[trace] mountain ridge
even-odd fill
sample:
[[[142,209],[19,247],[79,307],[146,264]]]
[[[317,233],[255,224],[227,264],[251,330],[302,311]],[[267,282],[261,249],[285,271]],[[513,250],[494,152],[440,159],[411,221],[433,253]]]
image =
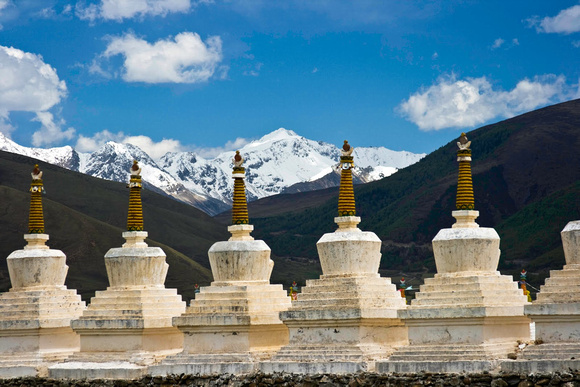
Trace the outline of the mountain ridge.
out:
[[[69,146],[47,149],[22,147],[0,133],[0,150],[33,157],[71,170],[112,181],[126,182],[126,170],[133,160],[138,160],[144,172],[144,184],[148,188],[194,206],[212,215],[222,212],[231,207],[233,184],[231,177],[231,161],[234,151],[224,152],[210,160],[191,152],[169,152],[156,161],[136,145],[108,141],[92,153],[80,153]],[[281,128],[249,143],[240,149],[246,160],[245,166],[247,172],[246,187],[249,201],[289,190],[309,190],[336,184],[335,179],[329,178],[339,153],[338,148],[334,145],[307,139],[290,130]],[[397,152],[381,147],[362,147],[355,150],[360,157],[360,168],[355,173],[358,182],[367,182],[382,178],[395,172],[400,168],[415,162],[425,155],[403,151]],[[295,184],[298,188],[291,188]]]

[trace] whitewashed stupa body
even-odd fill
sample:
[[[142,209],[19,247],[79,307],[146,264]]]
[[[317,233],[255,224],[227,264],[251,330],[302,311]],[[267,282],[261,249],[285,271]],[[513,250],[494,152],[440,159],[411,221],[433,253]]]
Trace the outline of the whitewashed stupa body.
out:
[[[405,307],[405,301],[388,278],[381,278],[378,273],[381,255],[381,241],[374,233],[361,231],[357,226],[361,218],[356,216],[351,169],[353,164],[352,147],[345,141],[341,163],[341,183],[339,197],[339,216],[335,220],[339,227],[335,232],[323,235],[317,244],[323,274],[318,280],[309,280],[288,311],[279,314],[290,330],[290,343],[285,346],[269,361],[262,364],[262,370],[268,372],[321,373],[347,373],[374,369],[374,361],[387,356],[397,347],[407,343],[407,330],[397,315],[397,311]]]
[[[473,210],[474,204],[470,162],[471,156],[470,143],[463,133],[458,144],[459,174],[457,196],[457,211],[451,212],[457,221],[451,228],[440,230],[432,242],[437,271],[434,277],[426,279],[410,306],[398,314],[409,328],[409,346],[402,347],[390,357],[388,362],[382,362],[376,366],[378,372],[462,372],[490,370],[497,366],[499,360],[507,359],[507,355],[514,352],[518,341],[530,341],[529,319],[524,315],[524,307],[527,303],[527,298],[510,276],[501,275],[497,270],[500,254],[499,245],[500,239],[495,229],[479,227],[475,220],[480,213]]]
[[[30,215],[29,220],[29,233],[23,236],[28,243],[23,249],[15,251],[8,256],[7,262],[12,288],[7,292],[0,295],[0,377],[39,376],[46,376],[49,365],[62,360],[79,350],[79,337],[70,327],[70,320],[80,317],[86,305],[74,290],[66,289],[65,282],[68,269],[63,251],[51,249],[46,245],[50,235],[44,233],[44,221],[42,203],[43,184],[41,172],[36,165],[32,174]]]
[[[229,240],[215,243],[208,252],[214,280],[209,287],[202,287],[184,314],[173,319],[174,326],[183,332],[185,337],[183,353],[167,358],[161,365],[150,368],[152,375],[174,374],[248,373],[259,369],[259,362],[270,357],[284,345],[288,343],[288,329],[279,318],[279,312],[287,310],[292,302],[281,285],[274,285],[269,282],[274,263],[270,258],[270,249],[263,240],[255,240],[250,236],[253,226],[249,224],[244,182],[245,170],[242,166],[243,160],[238,151],[234,160],[234,193],[232,215],[232,225],[227,228],[232,235]]]
[[[517,361],[502,364],[502,370],[513,372],[538,373],[559,372],[566,372],[570,369],[580,369],[580,291],[580,227],[580,221],[570,221],[561,232],[566,264],[562,270],[550,270],[550,276],[541,287],[536,300],[530,305],[526,305],[525,312],[535,324],[535,344],[524,349]]]
[[[130,194],[127,232],[122,233],[127,242],[120,248],[112,248],[105,254],[105,263],[110,286],[104,291],[97,291],[90,304],[80,318],[73,320],[70,325],[80,336],[80,352],[71,357],[64,363],[49,368],[49,375],[54,378],[135,378],[145,375],[148,365],[154,364],[168,355],[182,351],[183,335],[179,330],[172,326],[172,318],[179,315],[185,311],[186,305],[177,293],[176,289],[165,289],[164,284],[168,268],[165,253],[158,247],[148,247],[145,241],[147,234],[143,229],[142,207],[140,191],[142,187],[139,167],[136,161],[131,169]]]

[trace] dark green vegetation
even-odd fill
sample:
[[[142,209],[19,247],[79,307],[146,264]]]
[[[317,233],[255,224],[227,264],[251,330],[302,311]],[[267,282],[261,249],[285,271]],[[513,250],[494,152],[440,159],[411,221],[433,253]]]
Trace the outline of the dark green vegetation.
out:
[[[129,191],[125,184],[117,183],[91,177],[44,163],[38,162],[44,173],[43,177],[46,193],[43,199],[46,231],[50,236],[48,244],[51,248],[62,250],[66,254],[69,267],[67,286],[78,290],[85,300],[94,294],[94,290],[104,290],[108,285],[103,257],[109,248],[121,246],[124,242],[121,233],[125,230]],[[166,254],[170,266],[166,286],[178,288],[185,299],[193,298],[193,284],[208,285],[211,280],[207,251],[214,241],[228,239],[226,228],[204,213],[190,206],[144,189],[142,194],[145,229],[149,234],[148,244],[162,247]],[[29,201],[30,173],[36,160],[0,151],[0,196],[2,200],[2,209],[0,213],[0,228],[3,242],[0,246],[0,256],[6,257],[13,251],[26,245],[22,235],[27,232]],[[0,290],[7,291],[10,286],[5,259],[0,259]]]
[[[568,221],[580,219],[580,207],[577,199],[580,193],[580,99],[545,108],[472,131],[467,136],[472,141],[473,159],[472,165],[476,207],[481,212],[477,222],[483,227],[494,227],[500,233],[502,254],[499,268],[503,273],[516,275],[525,267],[528,272],[528,282],[539,288],[550,269],[561,269],[564,259],[559,233]],[[419,162],[387,178],[355,188],[358,215],[362,217],[361,229],[374,231],[383,241],[381,271],[398,281],[398,276],[420,277],[433,274],[436,270],[431,248],[431,240],[441,228],[449,228],[454,222],[450,212],[455,209],[455,194],[457,183],[456,143],[453,141],[427,156]],[[329,199],[318,206],[302,209],[303,194],[288,195],[284,198],[270,198],[267,207],[262,200],[250,204],[249,212],[256,229],[254,235],[265,240],[272,249],[275,256],[297,261],[316,260],[317,254],[315,244],[322,234],[333,231],[336,227],[333,222],[337,207],[335,191],[327,191]],[[259,205],[258,218],[252,209]],[[297,203],[299,210],[292,211],[293,203]],[[291,282],[292,278],[287,277],[284,282]]]

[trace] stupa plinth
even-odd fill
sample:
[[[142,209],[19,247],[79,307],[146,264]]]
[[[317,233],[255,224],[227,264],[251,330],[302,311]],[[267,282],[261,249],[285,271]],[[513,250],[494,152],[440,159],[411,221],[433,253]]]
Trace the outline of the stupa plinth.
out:
[[[105,255],[105,263],[110,286],[104,291],[97,291],[90,304],[80,318],[73,320],[71,326],[80,336],[80,351],[65,362],[50,368],[50,377],[58,378],[136,378],[145,375],[148,365],[154,364],[168,355],[182,351],[183,334],[172,325],[172,318],[179,315],[185,311],[186,306],[175,289],[166,289],[164,284],[169,266],[166,262],[166,255],[160,247],[149,247],[145,241],[148,234],[143,229],[141,194],[142,185],[139,167],[136,160],[131,168],[129,209],[128,214],[127,231],[122,234],[126,241],[121,248],[111,248]]]
[[[341,184],[339,192],[338,215],[335,219],[338,228],[335,232],[324,234],[318,242],[317,247],[323,274],[318,280],[308,280],[288,311],[280,313],[280,317],[290,330],[290,343],[285,346],[269,361],[261,365],[264,372],[327,373],[348,373],[374,369],[375,360],[388,356],[396,347],[407,343],[407,331],[397,314],[398,310],[406,307],[398,291],[388,278],[381,278],[378,273],[381,255],[381,241],[374,233],[360,230],[357,226],[361,219],[356,214],[352,181],[353,149],[345,140],[341,160]]]
[[[452,212],[457,222],[450,228],[440,230],[432,242],[437,271],[434,278],[427,278],[408,308],[400,311],[399,316],[409,328],[409,345],[398,350],[388,360],[377,365],[377,372],[450,372],[481,371],[494,369],[510,353],[515,352],[517,341],[530,341],[529,319],[523,313],[527,300],[511,276],[500,275],[497,270],[500,254],[500,238],[493,228],[480,227],[475,221],[480,212],[475,211],[471,171],[471,143],[463,133],[458,143],[459,172],[456,205],[457,210]]]
[[[0,378],[27,376],[48,376],[47,367],[69,356],[79,349],[79,337],[70,327],[70,321],[80,316],[85,306],[77,292],[66,288],[65,281],[68,269],[65,255],[62,251],[49,248],[46,244],[50,235],[45,234],[42,201],[44,189],[41,172],[36,164],[32,175],[29,223],[29,233],[24,235],[27,245],[21,250],[13,251],[6,260],[12,287],[9,291],[0,295],[0,373]]]
[[[520,372],[536,373],[543,372],[566,372],[570,369],[580,369],[580,293],[576,290],[580,289],[580,221],[570,221],[561,232],[566,263],[562,270],[550,270],[550,276],[541,287],[536,299],[532,304],[525,307],[525,314],[529,316],[535,324],[536,343],[524,349],[518,361],[502,364],[502,370]]]
[[[233,236],[227,241],[216,242],[210,249],[208,253],[214,280],[209,287],[202,287],[184,314],[173,319],[174,325],[184,333],[184,349],[180,354],[166,358],[161,365],[149,368],[153,375],[179,374],[248,373],[259,369],[259,362],[270,357],[284,345],[288,343],[288,329],[279,318],[279,312],[290,308],[291,301],[281,285],[273,285],[269,283],[274,263],[270,258],[270,249],[264,241],[254,239],[250,234],[254,227],[249,223],[245,190],[243,160],[240,154],[236,152],[233,171],[234,187],[232,217],[232,225],[227,228]]]

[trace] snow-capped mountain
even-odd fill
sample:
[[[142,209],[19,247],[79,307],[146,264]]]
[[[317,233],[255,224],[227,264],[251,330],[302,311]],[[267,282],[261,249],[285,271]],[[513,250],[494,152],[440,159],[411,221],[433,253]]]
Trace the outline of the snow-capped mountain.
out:
[[[28,148],[20,145],[9,139],[0,132],[0,150],[23,155],[71,170],[112,181],[128,182],[128,172],[134,160],[138,160],[142,169],[143,180],[145,188],[173,197],[178,200],[192,205],[210,214],[222,212],[229,208],[227,204],[209,197],[203,193],[193,192],[184,187],[181,182],[162,169],[144,152],[139,148],[130,144],[124,144],[109,142],[93,153],[80,153],[68,146],[45,149],[41,148]]]
[[[191,152],[169,152],[156,162],[146,153],[135,145],[109,142],[91,154],[77,152],[70,146],[47,149],[22,147],[0,133],[0,149],[39,159],[69,169],[104,179],[125,182],[128,178],[128,172],[133,160],[139,160],[145,187],[165,194],[192,205],[212,215],[225,210],[230,205],[233,192],[232,161],[235,152],[225,152],[212,159],[206,159]],[[247,193],[249,201],[283,192],[294,192],[337,183],[330,176],[340,157],[340,149],[334,145],[307,139],[290,130],[281,128],[239,149],[245,160]],[[419,160],[425,155],[392,151],[382,147],[355,147],[355,179],[360,182],[373,181],[387,176]],[[293,190],[294,185],[301,188]]]
[[[307,139],[290,130],[281,128],[242,147],[240,151],[245,160],[247,196],[250,200],[277,194],[296,184],[316,181],[331,173],[340,156],[340,149],[334,145]],[[166,170],[174,176],[178,176],[188,189],[198,192],[203,192],[212,197],[230,204],[233,192],[233,181],[231,177],[232,161],[235,151],[223,153],[211,160],[207,160],[192,153],[169,153],[162,157],[159,163]],[[355,172],[360,181],[373,181],[390,175],[399,169],[414,163],[425,155],[406,152],[395,152],[382,147],[354,147],[355,164],[358,168]]]

